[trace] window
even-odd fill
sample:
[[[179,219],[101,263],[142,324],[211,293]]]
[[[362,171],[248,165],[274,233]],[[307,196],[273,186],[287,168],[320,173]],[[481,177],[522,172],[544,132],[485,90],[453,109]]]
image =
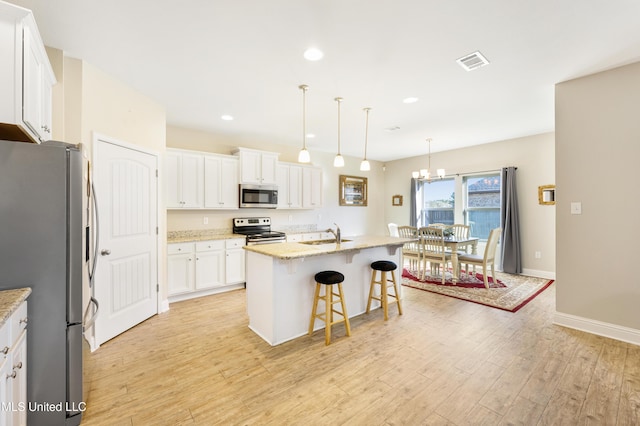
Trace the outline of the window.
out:
[[[465,223],[471,226],[471,236],[486,240],[491,230],[500,226],[501,184],[501,177],[499,173],[494,174],[467,176],[463,177],[463,185],[465,197]]]
[[[452,224],[457,223],[464,223],[471,226],[471,236],[479,238],[481,242],[487,239],[491,230],[500,226],[501,182],[501,176],[499,171],[493,171],[480,174],[468,174],[440,180],[424,181],[418,181],[416,191],[417,226],[427,226],[434,223]]]
[[[419,182],[418,194],[422,194],[422,197],[418,196],[418,201],[417,205],[420,206],[420,214],[418,218],[418,226],[427,226],[434,223],[455,224],[455,188],[456,184],[454,179],[444,179],[429,182],[423,181]],[[422,199],[422,203],[420,203],[419,199]]]

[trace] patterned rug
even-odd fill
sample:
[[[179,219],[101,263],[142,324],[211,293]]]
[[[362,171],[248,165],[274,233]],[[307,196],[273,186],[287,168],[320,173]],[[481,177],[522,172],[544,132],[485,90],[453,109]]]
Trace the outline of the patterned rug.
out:
[[[445,285],[442,285],[441,276],[426,276],[424,280],[419,279],[416,272],[404,269],[402,276],[402,285],[443,295],[480,304],[487,306],[512,312],[516,312],[532,300],[555,281],[534,277],[496,272],[496,283],[490,276],[488,278],[490,289],[485,289],[482,274],[476,273],[475,277],[462,273],[460,280],[457,284],[453,285],[450,271],[445,274]]]

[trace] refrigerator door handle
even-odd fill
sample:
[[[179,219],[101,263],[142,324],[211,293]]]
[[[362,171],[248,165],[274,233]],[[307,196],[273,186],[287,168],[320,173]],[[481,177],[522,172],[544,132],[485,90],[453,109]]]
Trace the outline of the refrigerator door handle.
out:
[[[83,322],[83,332],[91,328],[94,324],[98,316],[99,310],[99,302],[93,297],[90,298],[90,303],[87,307],[84,317]],[[95,309],[92,316],[87,320],[87,316],[91,310],[91,304],[95,305]]]

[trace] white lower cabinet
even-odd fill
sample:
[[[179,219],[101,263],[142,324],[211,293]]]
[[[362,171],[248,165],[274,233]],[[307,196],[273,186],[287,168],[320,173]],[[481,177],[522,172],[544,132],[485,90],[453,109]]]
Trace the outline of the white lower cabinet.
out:
[[[244,260],[245,255],[243,247],[246,242],[243,238],[168,244],[168,271],[167,276],[169,301],[173,302],[238,288],[245,283]]]
[[[26,340],[27,330],[27,303],[25,300],[5,323],[0,330],[0,403],[3,407],[0,411],[0,425],[26,425],[27,407],[27,344]]]
[[[195,289],[198,290],[224,286],[225,284],[225,277],[224,273],[225,267],[225,240],[209,241],[195,243],[196,258],[195,275]]]

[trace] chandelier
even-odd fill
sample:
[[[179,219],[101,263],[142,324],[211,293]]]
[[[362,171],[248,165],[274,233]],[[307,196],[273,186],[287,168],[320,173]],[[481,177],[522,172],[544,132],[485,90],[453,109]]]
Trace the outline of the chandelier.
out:
[[[415,179],[430,181],[432,180],[432,176],[430,171],[431,169],[431,151],[430,149],[432,138],[425,139],[428,143],[428,169],[420,169],[420,171],[413,171],[411,176]],[[445,177],[446,174],[444,169],[441,168],[436,170],[437,178],[441,179]]]

